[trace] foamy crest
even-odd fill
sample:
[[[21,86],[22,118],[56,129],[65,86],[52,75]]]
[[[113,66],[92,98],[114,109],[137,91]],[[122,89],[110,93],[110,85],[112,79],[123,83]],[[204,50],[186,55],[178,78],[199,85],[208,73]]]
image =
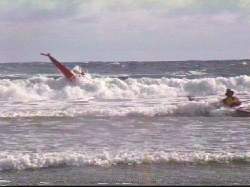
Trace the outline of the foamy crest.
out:
[[[221,114],[229,112],[223,109],[219,111],[214,103],[218,103],[223,97],[226,88],[231,88],[235,90],[241,99],[245,100],[244,104],[249,100],[250,80],[250,76],[241,76],[226,78],[221,77],[215,78],[192,79],[160,78],[162,79],[144,78],[136,79],[130,78],[123,80],[116,78],[94,78],[89,76],[85,79],[72,84],[63,78],[56,79],[39,76],[27,79],[17,80],[11,80],[5,79],[0,81],[0,101],[2,105],[0,112],[0,117],[40,117],[67,116],[71,117],[80,116],[147,116],[151,117],[158,116],[205,116]],[[187,96],[194,96],[195,100],[189,101]]]
[[[71,84],[63,78],[55,80],[55,79],[43,77],[37,77],[21,80],[10,80],[6,79],[0,81],[0,99],[5,100],[7,99],[16,100],[52,99],[71,99],[77,97],[85,97],[86,95],[98,98],[111,99],[132,98],[148,98],[171,97],[190,95],[197,96],[204,96],[220,94],[224,93],[226,88],[231,88],[237,91],[246,92],[250,91],[250,76],[241,76],[226,78],[222,77],[214,78],[190,79],[163,78],[159,79],[146,78],[121,80],[117,78],[93,78],[89,76],[85,79],[80,80],[75,84]]]
[[[131,165],[131,164],[160,163],[185,163],[204,164],[210,162],[220,163],[241,162],[250,162],[250,153],[246,152],[245,154],[241,154],[225,152],[217,153],[195,152],[191,152],[187,153],[183,152],[175,152],[157,151],[153,152],[147,151],[138,152],[134,151],[106,152],[98,153],[88,153],[72,152],[68,152],[56,153],[12,153],[4,152],[0,153],[0,171],[9,170],[14,170],[35,169],[53,167],[76,166],[92,165],[101,166],[106,166],[104,167],[120,164]]]

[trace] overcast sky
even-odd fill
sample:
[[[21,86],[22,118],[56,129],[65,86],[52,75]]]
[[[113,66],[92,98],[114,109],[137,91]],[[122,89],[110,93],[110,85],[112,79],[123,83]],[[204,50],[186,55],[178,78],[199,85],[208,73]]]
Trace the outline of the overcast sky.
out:
[[[88,61],[92,60],[113,61],[140,60],[181,60],[200,59],[204,60],[209,59],[235,59],[250,58],[250,0],[0,0],[0,62],[23,61],[42,61],[46,59],[38,54],[41,52],[51,52],[54,56],[63,61]]]

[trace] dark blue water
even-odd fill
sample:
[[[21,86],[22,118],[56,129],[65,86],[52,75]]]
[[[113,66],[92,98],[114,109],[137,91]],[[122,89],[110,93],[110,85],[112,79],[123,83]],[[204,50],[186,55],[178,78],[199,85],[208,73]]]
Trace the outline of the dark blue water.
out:
[[[184,73],[187,78],[204,77],[220,77],[218,76],[227,77],[241,75],[249,75],[250,69],[249,65],[250,61],[248,60],[238,60],[218,61],[214,61],[165,61],[143,62],[132,61],[130,62],[70,62],[72,63],[67,62],[63,63],[70,68],[72,68],[77,65],[81,66],[82,68],[87,69],[89,73],[93,74],[102,75],[126,75],[139,77],[146,76],[159,78],[160,77],[167,77],[184,76]],[[4,75],[15,74],[25,74],[29,75],[44,74],[52,74],[57,73],[57,71],[50,62],[34,62],[30,63],[28,62],[24,63],[4,63],[0,64],[0,73]],[[202,73],[194,75],[189,71],[196,71]]]

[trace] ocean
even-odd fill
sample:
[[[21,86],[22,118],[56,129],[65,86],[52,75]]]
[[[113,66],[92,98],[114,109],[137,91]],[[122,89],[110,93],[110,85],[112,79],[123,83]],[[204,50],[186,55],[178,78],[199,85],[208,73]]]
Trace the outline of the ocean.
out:
[[[226,88],[234,90],[236,95],[242,102],[243,107],[250,108],[250,60],[244,60],[206,61],[191,60],[187,61],[166,61],[146,62],[140,61],[118,62],[98,62],[94,61],[65,63],[69,68],[80,67],[88,71],[88,78],[80,80],[73,84],[66,80],[49,61],[39,62],[0,63],[0,185],[121,185],[239,185],[250,184],[250,117],[236,115],[234,110],[216,106],[224,96]]]

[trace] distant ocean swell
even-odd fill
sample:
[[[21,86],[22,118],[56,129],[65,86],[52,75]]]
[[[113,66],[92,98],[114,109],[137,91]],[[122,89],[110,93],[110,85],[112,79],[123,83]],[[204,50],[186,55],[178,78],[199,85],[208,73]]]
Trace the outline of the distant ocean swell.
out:
[[[225,152],[219,153],[193,152],[189,153],[177,152],[166,152],[162,151],[150,152],[123,152],[125,151],[117,153],[105,152],[97,154],[71,152],[51,153],[16,153],[0,152],[0,171],[13,170],[18,170],[33,169],[57,167],[74,166],[83,166],[85,165],[106,167],[119,164],[132,165],[145,164],[149,163],[154,164],[168,164],[172,163],[174,164],[183,163],[200,164],[219,163],[223,164],[236,163],[250,163],[250,152],[242,153],[229,153]]]

